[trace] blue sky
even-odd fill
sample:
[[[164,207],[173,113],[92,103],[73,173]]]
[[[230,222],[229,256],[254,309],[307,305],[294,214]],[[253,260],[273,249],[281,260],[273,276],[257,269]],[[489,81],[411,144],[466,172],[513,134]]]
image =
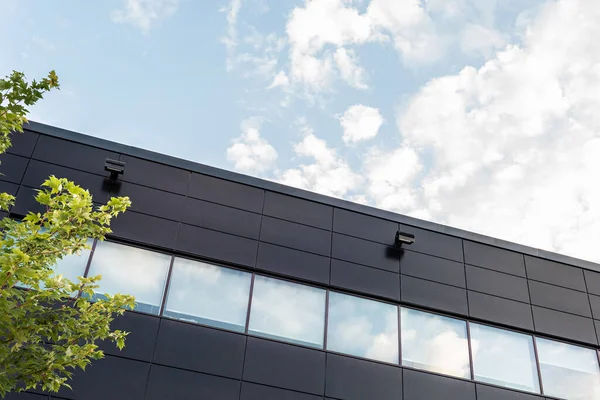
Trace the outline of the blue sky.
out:
[[[3,19],[0,35],[11,40],[3,43],[0,74],[20,69],[33,79],[55,68],[61,80],[62,90],[47,96],[30,114],[33,120],[354,201],[586,259],[600,261],[596,243],[600,235],[600,119],[596,116],[600,103],[600,51],[591,38],[599,36],[600,3],[583,0],[349,0],[107,0],[103,2],[0,0]]]

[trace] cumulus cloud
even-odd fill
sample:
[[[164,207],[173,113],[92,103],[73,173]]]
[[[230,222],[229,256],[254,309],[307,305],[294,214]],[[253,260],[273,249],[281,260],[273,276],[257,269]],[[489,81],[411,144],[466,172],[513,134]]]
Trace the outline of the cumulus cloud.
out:
[[[357,104],[349,107],[339,119],[341,125],[344,131],[343,137],[344,143],[353,143],[374,138],[377,134],[384,120],[377,108],[369,107],[361,104]]]
[[[242,134],[234,140],[232,145],[227,149],[226,154],[227,160],[234,165],[234,169],[247,173],[262,173],[271,169],[275,163],[278,157],[277,151],[271,146],[267,140],[261,137],[260,130],[262,120],[258,118],[249,118],[241,123]]]
[[[179,0],[123,0],[122,8],[114,10],[111,14],[112,22],[129,24],[138,28],[144,33],[148,33],[153,25],[158,21],[170,17],[177,11]]]
[[[272,85],[269,85],[268,89],[272,89],[276,87],[287,87],[289,84],[289,80],[285,72],[281,71],[276,74],[271,84]]]
[[[292,168],[278,172],[278,179],[281,183],[336,197],[343,197],[360,184],[362,178],[353,171],[344,159],[339,157],[335,149],[330,148],[325,141],[317,137],[311,129],[305,126],[302,130],[303,139],[294,145],[294,151],[297,156],[312,158],[313,162],[309,164],[302,164],[296,168]]]
[[[336,65],[341,74],[341,78],[351,86],[360,89],[367,89],[368,86],[365,82],[365,71],[358,63],[354,50],[347,50],[343,47],[337,49],[333,57]]]

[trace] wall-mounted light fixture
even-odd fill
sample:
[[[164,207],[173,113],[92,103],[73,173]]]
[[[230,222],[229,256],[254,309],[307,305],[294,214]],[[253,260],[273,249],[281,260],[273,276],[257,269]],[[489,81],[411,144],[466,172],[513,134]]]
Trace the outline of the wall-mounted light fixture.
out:
[[[105,171],[111,172],[110,173],[110,178],[111,180],[115,180],[119,177],[117,176],[124,174],[126,163],[121,161],[110,159],[107,158],[105,162]]]
[[[401,248],[403,244],[404,245],[410,245],[414,243],[415,241],[415,236],[412,234],[399,231],[397,231],[394,244],[397,248]]]

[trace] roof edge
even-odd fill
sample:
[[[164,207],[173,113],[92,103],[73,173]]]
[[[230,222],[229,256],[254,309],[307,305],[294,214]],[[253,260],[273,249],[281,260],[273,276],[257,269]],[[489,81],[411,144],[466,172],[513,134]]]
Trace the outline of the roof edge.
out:
[[[385,210],[288,186],[274,182],[174,157],[148,150],[103,139],[41,123],[30,121],[23,128],[34,132],[116,152],[159,163],[195,172],[300,198],[380,218],[394,221],[398,223],[449,235],[472,241],[522,253],[556,262],[567,264],[595,271],[600,273],[600,264],[585,260],[512,242],[461,229],[411,217]]]

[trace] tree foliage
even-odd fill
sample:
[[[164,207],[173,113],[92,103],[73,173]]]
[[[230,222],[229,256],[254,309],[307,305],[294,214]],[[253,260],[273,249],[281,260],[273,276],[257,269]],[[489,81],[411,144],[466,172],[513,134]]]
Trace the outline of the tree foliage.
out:
[[[68,380],[77,368],[84,369],[92,360],[102,358],[103,354],[96,342],[107,339],[123,349],[126,332],[111,330],[110,325],[115,316],[123,314],[126,308],[133,308],[135,300],[132,296],[116,294],[94,302],[89,301],[101,277],[79,277],[76,283],[54,273],[54,265],[63,258],[89,248],[89,239],[102,239],[109,233],[111,220],[131,205],[128,197],[111,198],[106,205],[95,207],[89,192],[69,181],[51,176],[43,184],[35,199],[46,209],[43,213],[29,213],[21,222],[6,217],[0,221],[0,398],[9,392],[38,388],[49,391],[57,391],[63,386],[69,387]],[[27,82],[23,73],[15,72],[0,81],[0,155],[11,146],[11,135],[22,131],[28,112],[27,108],[41,99],[44,93],[60,86],[53,70],[44,80]],[[7,210],[14,202],[14,197],[0,192],[0,210]]]

